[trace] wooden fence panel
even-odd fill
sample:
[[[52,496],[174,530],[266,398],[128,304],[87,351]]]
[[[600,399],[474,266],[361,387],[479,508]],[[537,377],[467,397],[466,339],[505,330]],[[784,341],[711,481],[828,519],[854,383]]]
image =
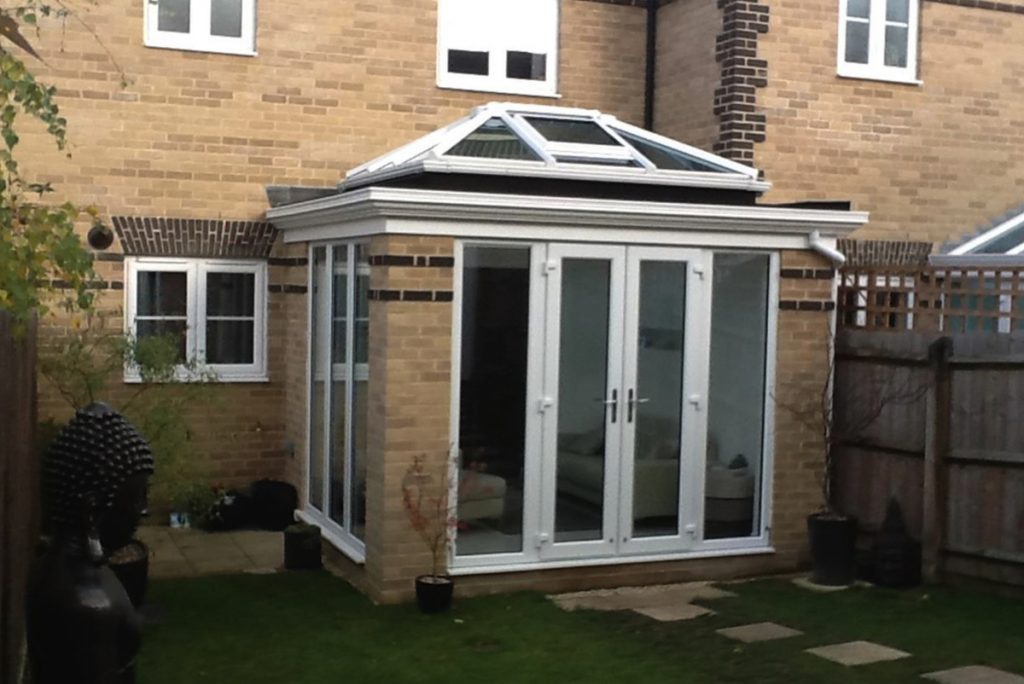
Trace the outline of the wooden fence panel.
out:
[[[22,659],[24,626],[23,613],[25,584],[35,542],[38,522],[38,470],[34,453],[35,399],[35,371],[36,335],[34,325],[22,337],[14,338],[12,320],[0,311],[0,682],[6,684],[16,682]]]

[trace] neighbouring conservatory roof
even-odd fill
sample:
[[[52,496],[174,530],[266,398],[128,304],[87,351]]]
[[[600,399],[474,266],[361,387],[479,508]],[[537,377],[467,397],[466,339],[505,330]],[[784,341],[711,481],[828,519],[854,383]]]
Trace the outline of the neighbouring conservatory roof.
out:
[[[960,241],[944,246],[941,254],[933,256],[931,260],[935,264],[948,265],[967,261],[976,262],[1007,262],[1024,263],[1024,203],[994,221],[984,226],[974,234]]]
[[[474,109],[468,116],[349,171],[338,189],[346,191],[406,176],[434,173],[511,176],[530,178],[715,188],[764,192],[771,185],[758,179],[757,170],[621,121],[595,110],[506,103],[491,103]]]

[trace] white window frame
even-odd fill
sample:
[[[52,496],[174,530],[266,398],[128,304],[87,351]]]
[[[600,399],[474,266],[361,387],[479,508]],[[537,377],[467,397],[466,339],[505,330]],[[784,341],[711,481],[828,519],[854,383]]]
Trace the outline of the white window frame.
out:
[[[140,271],[184,272],[187,277],[186,326],[186,351],[189,361],[196,360],[200,369],[212,373],[214,382],[264,382],[268,380],[266,344],[267,334],[267,265],[265,261],[134,257],[125,260],[125,310],[124,325],[126,334],[135,335],[137,328],[137,278]],[[204,362],[206,347],[206,284],[209,273],[241,273],[254,275],[254,323],[253,364],[208,364]],[[126,366],[123,379],[127,382],[142,382],[138,369]],[[188,379],[188,372],[182,367],[179,373],[181,379]]]
[[[558,0],[530,0],[531,4],[549,4],[544,13],[551,12],[554,25],[545,27],[538,25],[547,20],[547,15],[533,23],[533,38],[544,31],[549,33],[542,40],[546,59],[544,80],[513,79],[505,76],[507,52],[517,50],[516,35],[499,20],[503,12],[523,8],[523,0],[472,0],[479,3],[486,2],[495,5],[495,21],[493,26],[467,28],[458,24],[456,4],[466,0],[438,0],[437,25],[437,87],[474,91],[557,97],[559,36],[560,14]],[[487,75],[452,73],[447,70],[449,49],[466,49],[489,52],[489,70]],[[464,35],[471,32],[475,37],[473,43],[461,44],[456,42],[458,33]]]
[[[242,24],[240,37],[217,36],[211,33],[211,10],[213,0],[190,0],[190,29],[188,33],[168,31],[160,31],[159,26],[159,0],[144,0],[144,44],[149,47],[249,56],[256,56],[255,34],[256,30],[256,0],[242,0]]]
[[[919,85],[921,82],[918,77],[918,44],[920,9],[919,4],[920,0],[908,0],[908,30],[907,63],[905,67],[885,66],[885,32],[887,24],[893,23],[886,20],[886,0],[870,0],[870,10],[868,19],[852,19],[853,21],[867,23],[869,28],[868,62],[865,64],[846,61],[846,29],[848,21],[848,0],[839,0],[839,10],[837,52],[837,72],[839,76],[860,79],[877,80]]]

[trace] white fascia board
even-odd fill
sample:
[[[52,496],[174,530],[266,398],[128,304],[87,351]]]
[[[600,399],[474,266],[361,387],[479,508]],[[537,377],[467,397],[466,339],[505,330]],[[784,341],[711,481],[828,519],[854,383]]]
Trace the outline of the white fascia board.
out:
[[[740,190],[762,193],[770,190],[771,184],[749,176],[711,172],[652,170],[640,168],[607,167],[595,165],[560,163],[552,166],[539,161],[447,158],[441,159],[425,159],[398,167],[393,167],[348,178],[338,186],[342,190],[351,190],[372,185],[395,178],[427,172],[461,174],[488,175],[611,182],[649,185]]]
[[[805,249],[807,236],[816,231],[826,237],[840,237],[865,224],[868,218],[867,213],[739,205],[708,205],[641,201],[463,192],[374,187],[268,210],[266,218],[285,233],[286,242],[328,238],[333,230],[339,237],[356,229],[353,223],[389,219],[385,224],[361,224],[360,230],[388,231],[393,219],[408,219],[407,228],[423,233],[435,232],[439,221],[463,226],[457,233],[479,232],[486,224],[554,226],[589,229],[602,228],[617,231],[619,241],[626,230],[661,231],[709,231],[723,234],[800,235]]]
[[[929,259],[929,265],[934,267],[950,269],[988,270],[1004,268],[1019,268],[1024,267],[1024,255],[998,254],[965,254],[961,255],[951,254],[931,255]]]

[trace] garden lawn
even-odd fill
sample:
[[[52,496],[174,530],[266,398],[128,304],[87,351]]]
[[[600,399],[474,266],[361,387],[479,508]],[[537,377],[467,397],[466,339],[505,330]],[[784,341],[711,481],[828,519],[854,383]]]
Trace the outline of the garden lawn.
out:
[[[460,600],[449,615],[423,616],[412,606],[376,606],[341,580],[325,573],[291,573],[275,575],[223,576],[153,582],[149,600],[162,614],[158,623],[147,625],[139,667],[139,684],[215,682],[230,684],[382,683],[625,682],[633,684],[676,683],[909,682],[925,672],[971,664],[985,664],[1024,674],[1024,601],[968,589],[937,589],[902,592],[858,588],[831,594],[814,594],[777,579],[726,586],[739,596],[702,603],[718,614],[686,622],[660,623],[634,613],[564,612],[538,593],[521,593]],[[848,669],[803,652],[806,648],[859,639],[871,640],[912,653],[912,658]],[[770,620],[804,631],[803,637],[744,645],[714,633],[719,628]]]

